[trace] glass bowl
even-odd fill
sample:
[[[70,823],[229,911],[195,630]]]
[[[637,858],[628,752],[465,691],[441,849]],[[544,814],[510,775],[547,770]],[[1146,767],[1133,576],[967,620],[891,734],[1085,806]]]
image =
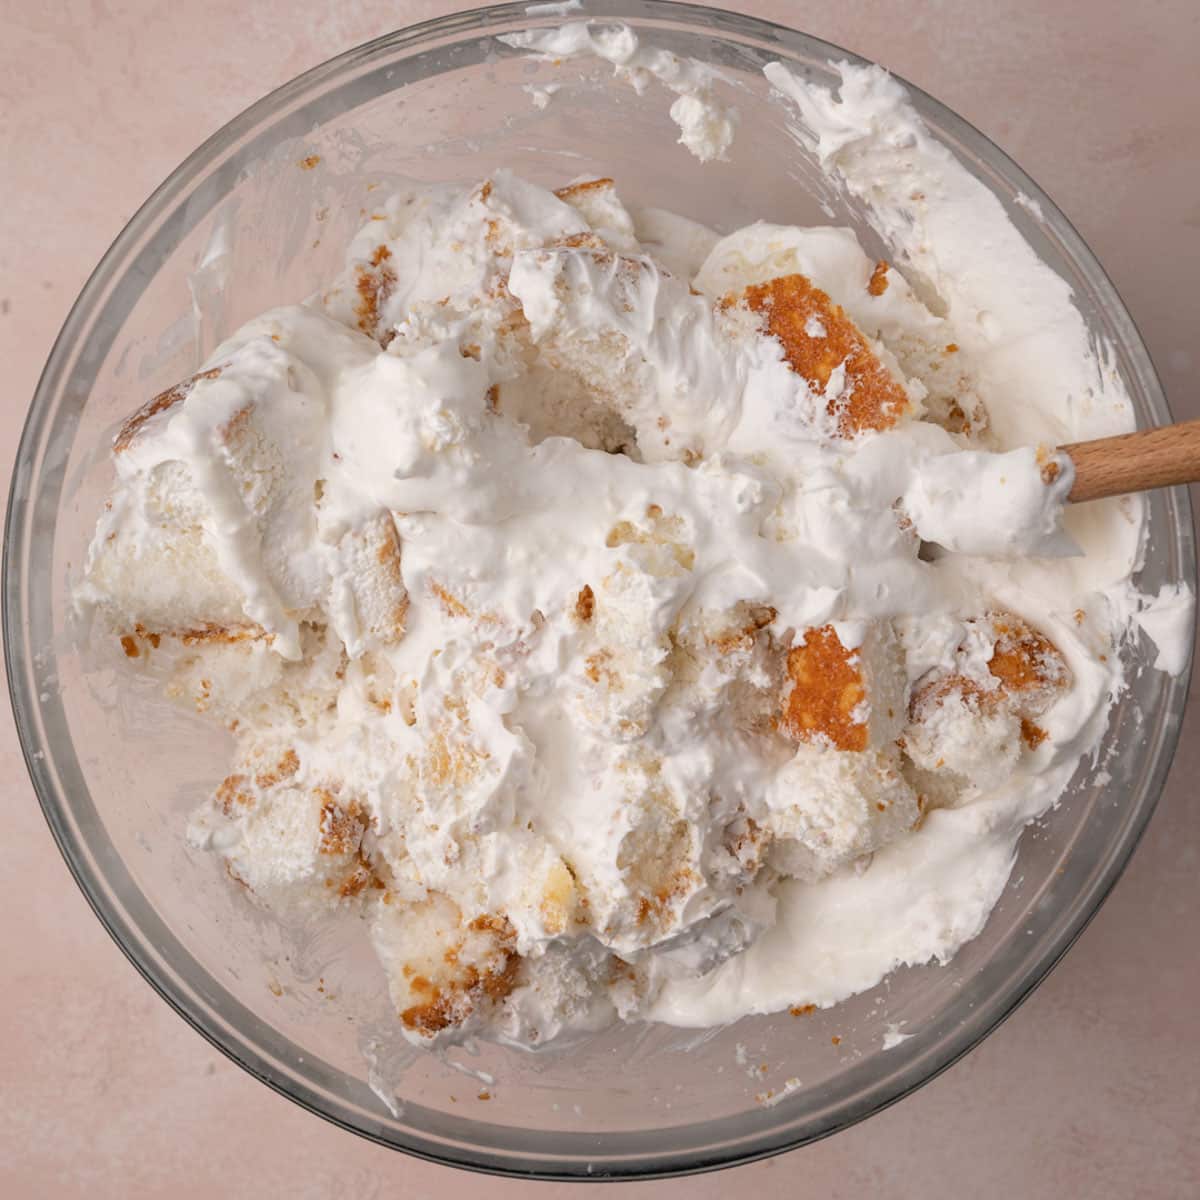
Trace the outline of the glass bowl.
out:
[[[187,159],[132,218],[86,285],[57,340],[34,399],[17,458],[5,536],[4,623],[9,683],[27,764],[53,834],[95,912],[145,979],[201,1033],[255,1076],[310,1110],[375,1141],[441,1162],[512,1174],[608,1178],[694,1172],[794,1148],[860,1120],[929,1080],[996,1027],[1046,974],[1093,915],[1125,865],[1160,795],[1177,738],[1188,681],[1145,669],[1146,647],[1129,646],[1131,685],[1114,710],[1102,754],[1081,768],[1063,803],[1023,836],[1012,880],[983,932],[947,966],[901,969],[875,989],[827,1012],[754,1018],[702,1035],[646,1025],[531,1054],[489,1045],[439,1058],[409,1051],[398,1038],[366,938],[355,928],[289,929],[263,917],[235,893],[209,856],[191,854],[182,839],[186,814],[225,772],[226,736],[163,700],[153,681],[128,682],[113,651],[90,643],[73,622],[69,592],[111,474],[106,449],[119,418],[193,369],[223,336],[263,309],[309,295],[332,273],[351,234],[397,174],[432,180],[475,180],[502,163],[551,185],[592,170],[615,176],[628,199],[671,208],[726,230],[758,218],[791,223],[849,223],[882,252],[859,212],[830,189],[787,131],[784,107],[770,101],[760,67],[777,58],[807,77],[834,83],[829,60],[855,56],[780,26],[719,10],[638,0],[589,3],[589,15],[623,18],[659,45],[719,66],[743,116],[729,162],[700,166],[675,141],[663,94],[638,95],[600,63],[537,64],[499,44],[495,35],[562,20],[515,4],[450,16],[379,39],[304,74],[237,117]],[[1093,334],[1110,342],[1142,425],[1170,420],[1147,353],[1118,296],[1080,237],[1036,185],[980,133],[914,88],[911,97],[933,132],[992,190],[1042,258],[1069,281]],[[1195,561],[1187,494],[1179,489],[1149,496],[1143,589],[1194,578]],[[549,107],[537,109],[522,84],[563,83]]]

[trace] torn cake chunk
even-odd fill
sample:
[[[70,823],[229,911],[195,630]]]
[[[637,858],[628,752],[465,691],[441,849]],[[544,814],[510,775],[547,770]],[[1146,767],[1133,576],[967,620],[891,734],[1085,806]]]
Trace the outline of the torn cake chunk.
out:
[[[1017,768],[1023,755],[1039,748],[1049,737],[1037,721],[1071,685],[1071,674],[1059,649],[1045,636],[1012,612],[994,611],[965,623],[963,638],[955,654],[953,670],[932,670],[914,686],[903,736],[904,753],[914,769],[915,784],[936,804],[955,803],[993,788],[1006,780]]]

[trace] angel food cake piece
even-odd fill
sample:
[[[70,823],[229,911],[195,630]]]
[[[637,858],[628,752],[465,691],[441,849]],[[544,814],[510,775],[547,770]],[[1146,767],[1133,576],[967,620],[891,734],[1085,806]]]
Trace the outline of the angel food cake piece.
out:
[[[755,225],[721,237],[657,210],[630,210],[612,178],[581,178],[549,190],[499,170],[470,187],[413,185],[396,193],[353,239],[344,271],[310,303],[276,309],[240,329],[191,377],[137,409],[113,438],[113,491],[99,519],[79,595],[126,664],[165,680],[168,694],[228,727],[237,746],[188,831],[252,901],[294,920],[339,913],[365,917],[399,1026],[420,1045],[480,1034],[528,1047],[625,1019],[704,1025],[749,1012],[835,1001],[876,982],[896,964],[947,956],[980,925],[979,898],[1004,886],[994,846],[1051,803],[1097,735],[1119,674],[1114,625],[1096,594],[1130,565],[1103,559],[1089,574],[1053,557],[1014,563],[923,545],[909,509],[928,518],[944,492],[914,485],[944,455],[1013,447],[997,437],[1028,398],[998,385],[988,352],[924,304],[899,270],[865,254],[849,230]],[[883,888],[853,964],[821,939],[838,924],[819,919],[828,896]],[[940,870],[941,846],[975,841],[986,876],[961,892],[962,873]]]

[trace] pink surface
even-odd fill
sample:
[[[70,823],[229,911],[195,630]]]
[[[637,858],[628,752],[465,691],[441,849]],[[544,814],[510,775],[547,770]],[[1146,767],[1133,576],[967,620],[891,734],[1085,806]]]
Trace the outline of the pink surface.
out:
[[[794,1154],[708,1178],[627,1186],[622,1195],[714,1197],[750,1189],[757,1195],[858,1197],[1173,1197],[1200,1194],[1200,1043],[1196,1015],[1200,981],[1200,808],[1195,800],[1200,707],[1193,708],[1166,796],[1130,869],[1097,919],[1038,993],[985,1044],[921,1092],[853,1130]],[[34,801],[7,711],[0,722],[0,779],[5,784],[8,866],[0,877],[1,945],[10,976],[0,996],[0,1196],[326,1197],[524,1195],[532,1185],[485,1180],[378,1149],[303,1112],[239,1071],[176,1018],[123,960],[70,880]],[[302,70],[369,37],[464,5],[426,0],[260,0],[256,3],[95,0],[44,5],[0,0],[0,355],[9,399],[0,418],[0,460],[11,463],[27,403],[53,338],[86,276],[135,207],[192,148],[243,107]],[[737,8],[792,24],[880,61],[939,97],[1000,143],[1057,199],[1105,264],[1146,336],[1178,418],[1200,416],[1196,284],[1200,245],[1200,6],[1189,0],[1133,6],[1114,0],[986,0],[830,5],[744,0]],[[556,1198],[579,1188],[540,1184],[537,1195]]]

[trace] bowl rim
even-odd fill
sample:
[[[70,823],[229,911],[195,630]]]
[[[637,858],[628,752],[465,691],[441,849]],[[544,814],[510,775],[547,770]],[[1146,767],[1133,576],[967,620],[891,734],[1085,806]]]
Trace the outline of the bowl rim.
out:
[[[1005,995],[987,1021],[952,1036],[928,1070],[923,1067],[899,1084],[878,1088],[865,1103],[807,1136],[757,1134],[744,1146],[707,1156],[667,1150],[652,1164],[642,1155],[605,1163],[602,1172],[552,1154],[502,1159],[417,1136],[404,1143],[364,1127],[322,1103],[317,1088],[301,1088],[273,1071],[269,1059],[190,1003],[178,981],[167,979],[154,959],[153,947],[112,904],[100,874],[89,864],[87,847],[64,820],[36,724],[38,696],[26,672],[27,595],[18,569],[32,536],[27,525],[37,497],[30,487],[31,466],[50,426],[52,400],[69,369],[79,335],[103,303],[113,269],[215,160],[241,139],[298,100],[381,53],[461,34],[467,41],[487,36],[491,26],[546,27],[566,19],[621,20],[652,30],[655,22],[681,23],[693,31],[749,35],[778,44],[783,59],[790,48],[861,66],[871,61],[826,41],[772,21],[741,13],[671,0],[590,0],[588,12],[555,12],[516,1],[437,16],[367,41],[309,69],[257,100],[208,137],[168,175],[133,215],[98,262],[67,315],[38,381],[17,448],[5,524],[2,607],[6,676],[23,756],[43,813],[68,868],[100,922],[147,983],[203,1038],[257,1079],[310,1112],[371,1141],[439,1164],[506,1176],[580,1181],[682,1176],[750,1162],[817,1141],[889,1107],[939,1075],[1001,1025],[1049,974],[1103,905],[1141,839],[1163,791],[1180,732],[1192,666],[1190,646],[1187,667],[1165,684],[1144,809],[1070,923]],[[1119,293],[1088,246],[1053,200],[992,140],[925,91],[893,73],[923,117],[935,116],[939,130],[981,152],[1041,208],[1064,252],[1092,289],[1110,300],[1109,311],[1157,416],[1170,420],[1169,406],[1145,344]],[[1190,495],[1185,487],[1165,493],[1175,549],[1188,578],[1197,575]]]

